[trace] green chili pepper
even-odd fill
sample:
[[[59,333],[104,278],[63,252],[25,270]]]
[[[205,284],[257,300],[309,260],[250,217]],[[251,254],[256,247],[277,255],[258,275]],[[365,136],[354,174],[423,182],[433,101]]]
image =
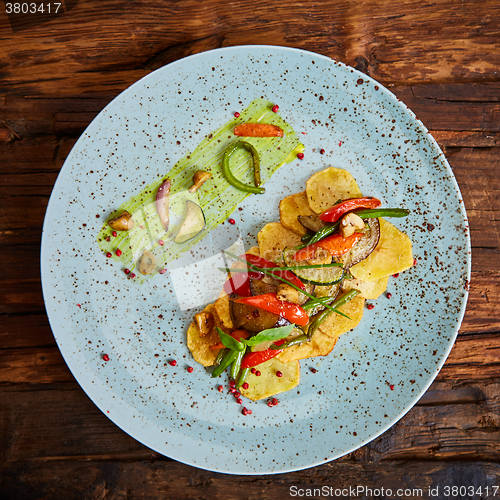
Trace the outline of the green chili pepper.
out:
[[[217,377],[225,371],[229,365],[233,362],[237,355],[238,355],[239,351],[235,351],[231,350],[228,349],[221,361],[221,363],[213,370],[212,375],[213,378]]]
[[[257,150],[249,143],[245,141],[236,141],[228,146],[224,153],[223,164],[223,173],[227,181],[236,188],[242,191],[253,193],[261,194],[265,192],[264,188],[260,186],[261,182],[260,169],[260,159]],[[243,183],[234,176],[230,169],[230,158],[236,150],[243,148],[250,152],[252,158],[254,174],[254,180],[255,186]]]
[[[249,373],[250,373],[250,368],[245,368],[241,369],[237,379],[235,387],[237,388],[237,389],[241,387]]]
[[[396,208],[379,208],[375,209],[366,209],[354,211],[355,214],[364,219],[368,218],[389,217],[404,217],[408,216],[410,212],[408,209]]]
[[[230,374],[230,378],[234,380],[236,380],[237,376],[240,371],[241,363],[245,351],[238,351],[237,355],[234,360],[231,366]]]

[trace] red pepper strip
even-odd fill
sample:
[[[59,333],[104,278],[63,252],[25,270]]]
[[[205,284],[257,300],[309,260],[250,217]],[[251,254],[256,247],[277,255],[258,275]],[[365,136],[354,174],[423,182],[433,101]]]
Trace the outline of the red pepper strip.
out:
[[[355,198],[346,200],[336,204],[321,214],[320,219],[325,222],[334,223],[336,222],[346,213],[356,209],[363,208],[371,209],[379,207],[381,205],[381,201],[375,198],[369,197],[364,198]]]
[[[363,235],[362,233],[355,233],[345,239],[339,232],[335,234],[317,242],[307,246],[297,251],[294,255],[294,259],[298,261],[307,260],[316,257],[316,252],[318,248],[322,248],[335,257],[339,257],[348,252]]]
[[[299,326],[305,326],[309,321],[309,317],[307,313],[300,305],[286,301],[282,301],[278,299],[276,293],[269,293],[261,295],[239,298],[235,302],[244,304],[259,308],[278,315]]]
[[[283,137],[283,130],[279,127],[275,125],[264,123],[244,123],[237,125],[234,129],[234,133],[236,136],[257,137]]]
[[[303,282],[292,272],[288,270],[274,270],[269,272],[273,275],[285,279],[301,289],[305,291],[305,286]],[[245,254],[245,258],[249,263],[259,267],[264,268],[278,267],[278,264],[267,260],[261,257],[251,254]]]
[[[246,339],[249,337],[249,333],[245,330],[241,329],[237,330],[235,330],[229,334],[233,337],[233,338],[237,340]],[[219,350],[225,347],[221,342],[218,343],[210,346],[209,348],[212,350]]]
[[[267,350],[251,352],[246,353],[242,360],[241,364],[241,368],[250,368],[260,364],[274,357],[278,354],[282,352],[282,349],[267,349]],[[283,344],[285,342],[285,338],[275,342],[274,345],[278,346]]]
[[[225,283],[223,289],[228,294],[236,293],[237,295],[247,297],[251,295],[250,282],[250,278],[248,274],[242,274],[238,273],[233,276],[235,277],[230,277]]]

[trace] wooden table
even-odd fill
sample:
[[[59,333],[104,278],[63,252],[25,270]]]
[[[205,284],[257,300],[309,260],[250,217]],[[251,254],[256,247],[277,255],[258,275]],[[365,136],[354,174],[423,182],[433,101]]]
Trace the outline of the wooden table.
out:
[[[500,5],[496,1],[355,0],[351,1],[207,0],[155,1],[63,0],[58,14],[0,16],[0,260],[3,264],[0,276],[0,494],[4,498],[287,498],[290,487],[351,486],[423,488],[426,499],[428,486],[499,484],[500,437],[499,350],[500,343],[499,278],[500,169],[498,165],[500,129],[499,39]],[[428,127],[446,153],[461,188],[471,225],[473,260],[468,309],[455,346],[444,368],[424,397],[398,424],[368,445],[332,463],[301,472],[265,477],[234,477],[198,470],[151,452],[112,424],[88,399],[70,374],[55,344],[45,314],[39,278],[39,242],[44,213],[53,184],[66,155],[89,122],[114,96],[150,71],[186,55],[223,46],[257,43],[284,45],[316,51],[357,67],[390,88]],[[417,492],[405,498],[420,498]]]

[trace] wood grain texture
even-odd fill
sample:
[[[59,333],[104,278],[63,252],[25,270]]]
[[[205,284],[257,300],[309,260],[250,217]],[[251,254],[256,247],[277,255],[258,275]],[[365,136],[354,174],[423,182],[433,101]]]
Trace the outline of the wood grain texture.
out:
[[[337,2],[333,0],[313,1],[240,0],[237,4],[230,0],[200,2],[196,0],[148,2],[144,0],[127,3],[127,9],[120,0],[75,2],[74,8],[50,21],[13,32],[8,24],[0,33],[0,42],[4,48],[0,60],[5,92],[29,95],[66,95],[118,92],[151,70],[192,53],[224,46],[260,43],[290,46],[314,50],[358,67],[384,83],[433,81],[437,82],[490,81],[498,67],[498,53],[490,49],[498,40],[498,3],[479,0],[427,2],[416,0],[402,0],[395,6],[391,0],[374,0]],[[416,32],[421,36],[408,36]]]
[[[0,258],[3,265],[0,275],[0,494],[1,498],[108,499],[136,498],[261,499],[289,498],[289,487],[353,486],[427,488],[434,485],[454,484],[491,485],[500,475],[500,265],[500,146],[500,4],[491,0],[442,0],[438,2],[374,0],[279,1],[275,0],[169,0],[124,2],[120,0],[65,0],[62,14],[49,18],[9,18],[0,12]],[[75,382],[56,347],[44,309],[39,276],[39,246],[44,213],[53,184],[66,156],[85,127],[114,96],[138,79],[161,66],[182,57],[213,48],[252,43],[276,44],[313,50],[357,67],[382,82],[415,112],[443,148],[459,184],[468,213],[472,238],[473,262],[468,306],[458,339],[437,379],[417,404],[400,422],[368,445],[332,463],[301,472],[263,477],[228,476],[199,470],[168,459],[142,446],[115,426],[93,404]],[[405,498],[427,498],[413,493]]]

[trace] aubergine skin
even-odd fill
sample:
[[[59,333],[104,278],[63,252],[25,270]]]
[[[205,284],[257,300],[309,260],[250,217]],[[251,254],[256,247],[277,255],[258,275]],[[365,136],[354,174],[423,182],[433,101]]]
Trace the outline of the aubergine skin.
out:
[[[378,218],[369,218],[364,220],[368,225],[368,230],[366,230],[364,235],[347,254],[342,257],[340,261],[344,264],[344,269],[348,269],[358,263],[367,258],[371,254],[378,244],[380,237],[380,224]]]

